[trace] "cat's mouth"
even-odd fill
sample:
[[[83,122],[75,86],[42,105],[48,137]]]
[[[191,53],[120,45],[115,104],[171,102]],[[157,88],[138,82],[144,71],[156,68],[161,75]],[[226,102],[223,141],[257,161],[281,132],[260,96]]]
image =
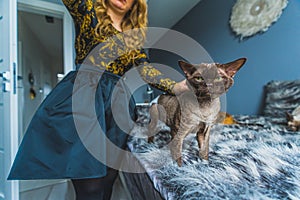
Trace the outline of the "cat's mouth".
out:
[[[220,96],[226,92],[227,91],[223,88],[209,87],[211,88],[209,88],[194,90],[196,95],[201,98],[208,97],[212,98],[212,99],[220,97]]]

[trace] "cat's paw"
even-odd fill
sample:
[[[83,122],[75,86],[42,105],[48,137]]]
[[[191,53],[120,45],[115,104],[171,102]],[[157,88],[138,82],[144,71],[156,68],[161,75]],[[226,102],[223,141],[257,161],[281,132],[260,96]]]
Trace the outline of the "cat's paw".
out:
[[[204,160],[207,160],[208,162],[209,158],[209,155],[207,151],[200,151],[199,153],[199,157]]]
[[[180,155],[180,157],[176,159],[176,161],[179,167],[183,166],[182,165],[182,157]]]
[[[150,136],[149,138],[148,136],[148,143],[153,143],[154,141],[154,136]]]

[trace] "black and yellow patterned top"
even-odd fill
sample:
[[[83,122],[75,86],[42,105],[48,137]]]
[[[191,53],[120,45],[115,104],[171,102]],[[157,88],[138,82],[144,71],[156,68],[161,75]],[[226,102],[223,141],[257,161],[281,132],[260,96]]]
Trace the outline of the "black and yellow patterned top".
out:
[[[93,0],[63,0],[63,2],[69,11],[75,23],[75,32],[76,36],[75,40],[76,60],[75,59],[76,64],[81,64],[87,59],[95,66],[102,68],[112,73],[122,76],[127,71],[134,66],[143,66],[138,68],[140,74],[144,81],[154,87],[170,94],[172,94],[172,89],[176,82],[173,80],[167,77],[160,71],[151,65],[149,64],[147,56],[143,50],[138,51],[130,51],[122,41],[122,34],[111,25],[110,26],[111,30],[108,35],[99,37],[95,33],[95,29],[98,22],[94,8]],[[97,45],[98,53],[91,53]]]

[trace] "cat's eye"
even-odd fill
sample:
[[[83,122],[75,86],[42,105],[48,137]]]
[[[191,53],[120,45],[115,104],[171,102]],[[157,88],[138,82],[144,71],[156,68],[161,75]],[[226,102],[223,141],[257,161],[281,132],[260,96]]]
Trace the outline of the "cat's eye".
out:
[[[198,77],[193,78],[197,81],[200,81],[198,82],[205,80],[200,76]]]
[[[215,81],[220,82],[218,81],[223,81],[223,78],[221,76],[217,76],[219,77],[216,77]]]

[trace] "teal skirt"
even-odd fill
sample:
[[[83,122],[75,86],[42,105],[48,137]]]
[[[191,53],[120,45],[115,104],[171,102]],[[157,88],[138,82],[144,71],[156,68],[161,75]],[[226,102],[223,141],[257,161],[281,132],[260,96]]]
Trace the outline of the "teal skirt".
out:
[[[32,119],[29,125],[19,148],[8,178],[10,180],[51,179],[62,179],[69,178],[73,179],[88,178],[98,178],[106,175],[108,167],[118,169],[121,164],[122,153],[126,145],[128,134],[133,125],[135,118],[135,103],[126,84],[125,78],[106,72],[101,71],[91,67],[84,68],[82,66],[79,70],[73,71],[67,74],[57,85],[40,105]]]

